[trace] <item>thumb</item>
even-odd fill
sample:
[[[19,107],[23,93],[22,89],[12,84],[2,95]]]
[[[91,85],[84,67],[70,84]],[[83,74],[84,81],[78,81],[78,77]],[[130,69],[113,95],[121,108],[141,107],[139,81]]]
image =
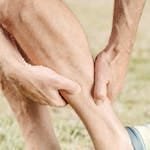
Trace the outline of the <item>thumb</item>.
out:
[[[81,90],[81,89],[80,85],[76,82],[69,79],[60,75],[58,75],[57,82],[58,82],[57,86],[58,90],[63,90],[70,94],[76,94],[80,92]]]
[[[48,98],[48,104],[51,106],[59,107],[63,107],[66,106],[67,103],[66,102],[63,98],[63,96],[62,98],[58,91],[53,90],[53,92],[50,88],[51,92],[49,92],[50,94],[51,99],[49,100]]]

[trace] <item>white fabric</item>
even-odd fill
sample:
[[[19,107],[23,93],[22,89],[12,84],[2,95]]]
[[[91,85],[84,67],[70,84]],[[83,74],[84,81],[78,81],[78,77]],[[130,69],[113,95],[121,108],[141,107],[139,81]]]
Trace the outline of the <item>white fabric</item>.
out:
[[[133,127],[138,130],[143,139],[143,141],[145,145],[146,150],[150,150],[150,124],[143,126],[139,126]]]

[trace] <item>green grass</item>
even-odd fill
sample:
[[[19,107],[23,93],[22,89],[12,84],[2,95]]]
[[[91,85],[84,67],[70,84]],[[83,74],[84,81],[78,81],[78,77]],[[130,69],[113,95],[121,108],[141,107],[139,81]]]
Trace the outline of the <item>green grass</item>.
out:
[[[118,114],[122,121],[126,124],[140,124],[150,122],[150,107],[149,103],[150,99],[150,32],[149,34],[150,18],[149,14],[150,6],[150,1],[147,1],[147,4],[145,8],[139,28],[137,38],[132,57],[129,68],[129,72],[126,81],[125,87],[122,93],[119,97],[115,107]],[[91,0],[87,2],[86,0],[66,0],[66,1],[77,16],[83,26],[86,33],[87,34],[93,55],[95,55],[104,48],[108,40],[109,35],[111,30],[111,26],[113,5],[113,1],[95,0]],[[83,126],[79,119],[73,111],[73,110],[68,107],[67,108],[55,109],[52,110],[52,116],[55,128],[59,141],[61,142],[62,150],[88,150],[92,149],[92,145],[86,131]],[[19,128],[16,121],[11,112],[3,96],[1,94],[0,105],[0,150],[23,150],[24,145]]]

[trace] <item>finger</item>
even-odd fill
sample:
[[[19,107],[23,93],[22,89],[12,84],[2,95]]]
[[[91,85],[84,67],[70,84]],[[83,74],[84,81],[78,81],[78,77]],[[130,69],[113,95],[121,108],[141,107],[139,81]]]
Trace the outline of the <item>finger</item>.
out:
[[[66,106],[67,103],[66,102],[63,98],[59,93],[58,91],[54,91],[53,89],[53,92],[50,88],[50,95],[51,99],[49,99],[48,104],[51,106],[59,107],[63,107]]]
[[[107,99],[107,83],[104,81],[97,80],[94,87],[94,99],[97,100],[103,100]]]
[[[101,66],[101,64],[98,64],[100,63],[96,61],[95,64],[95,76],[94,91],[94,97],[97,101],[99,99],[103,100],[101,99],[106,99],[107,97],[107,88],[108,80],[106,76],[104,74],[104,70],[103,72],[102,67],[106,67],[105,66]]]
[[[62,76],[58,74],[54,71],[46,67],[41,66],[37,66],[36,68],[34,66],[34,69],[37,69],[36,71],[37,71],[36,75],[39,75],[37,74],[41,75],[41,74],[45,76],[45,79],[47,76],[48,81],[47,79],[47,83],[49,86],[53,86],[52,85],[58,90],[64,90],[69,93],[71,94],[75,94],[80,92],[81,89],[78,83],[75,82]],[[33,66],[32,69],[33,70]]]
[[[62,76],[58,75],[57,80],[57,89],[59,90],[63,90],[69,93],[70,94],[76,94],[80,92],[81,90],[81,88],[79,84],[69,79]]]

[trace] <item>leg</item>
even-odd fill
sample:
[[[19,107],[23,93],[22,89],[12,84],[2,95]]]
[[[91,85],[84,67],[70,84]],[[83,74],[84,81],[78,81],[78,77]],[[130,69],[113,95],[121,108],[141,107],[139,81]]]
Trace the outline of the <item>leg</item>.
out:
[[[28,3],[22,4],[26,6],[24,9],[19,10],[19,12],[15,14],[10,18],[11,24],[4,23],[5,28],[11,33],[12,33],[19,44],[23,50],[20,50],[23,56],[28,58],[31,63],[37,65],[43,65],[49,67],[60,74],[78,82],[81,86],[83,90],[82,91],[82,95],[88,98],[91,96],[91,90],[93,83],[94,65],[92,57],[90,53],[88,44],[84,33],[79,23],[62,1],[56,0],[46,0],[42,1],[38,0],[35,3],[35,0],[32,4]],[[20,18],[14,20],[14,16],[17,18],[18,14]],[[80,96],[74,99],[81,99]],[[10,12],[12,11],[10,8]]]
[[[48,111],[45,106],[42,106],[36,103],[35,103],[28,98],[20,94],[20,92],[14,80],[10,80],[10,76],[8,72],[13,69],[13,72],[18,73],[23,72],[23,69],[26,70],[26,67],[18,68],[18,65],[24,64],[24,62],[17,51],[17,49],[11,45],[10,41],[5,36],[0,27],[0,44],[1,42],[0,49],[1,53],[0,58],[0,85],[2,85],[2,89],[15,115],[22,130],[23,135],[24,135],[27,146],[27,149],[34,150],[58,150],[60,149],[51,124]],[[28,76],[29,79],[32,76]]]
[[[15,37],[17,41],[23,49],[25,54],[30,60],[32,64],[39,65],[44,65],[49,67],[53,69],[57,72],[71,79],[76,81],[80,84],[81,88],[81,92],[75,95],[70,95],[61,91],[60,91],[63,96],[71,105],[82,119],[89,132],[91,136],[96,149],[98,150],[100,149],[107,150],[109,149],[116,150],[116,146],[121,143],[120,147],[128,150],[128,139],[126,142],[127,133],[121,125],[115,116],[108,101],[102,103],[97,107],[94,102],[92,98],[91,93],[93,82],[93,78],[94,72],[93,68],[94,64],[88,47],[87,41],[83,32],[79,24],[69,10],[65,6],[62,1],[54,0],[45,0],[43,1],[37,0],[36,3],[26,3],[26,8],[21,11],[19,9],[19,14],[20,18],[18,20],[13,18],[13,17],[17,18],[14,13],[11,19],[11,24],[5,26]],[[112,140],[108,143],[106,139],[110,139],[110,135]],[[12,11],[10,8],[10,16]]]
[[[15,86],[15,84],[11,83],[3,76],[2,77],[2,87],[5,95],[17,119],[25,139],[26,145],[28,150],[59,150],[60,148],[56,139],[53,129],[52,124],[49,118],[49,114],[47,109],[46,106],[42,106],[38,104],[33,102],[29,99],[25,99],[22,95],[20,95]]]

